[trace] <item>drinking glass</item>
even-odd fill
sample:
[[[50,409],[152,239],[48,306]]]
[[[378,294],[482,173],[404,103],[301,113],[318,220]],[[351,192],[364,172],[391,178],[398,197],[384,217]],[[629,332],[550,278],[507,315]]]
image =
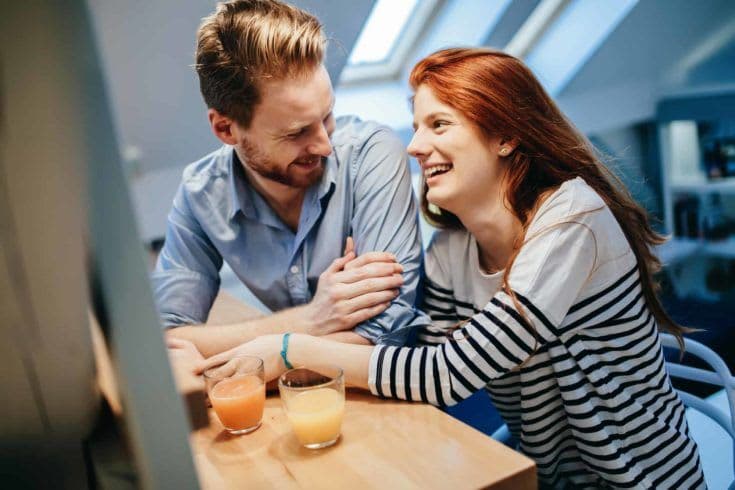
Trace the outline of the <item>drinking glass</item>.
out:
[[[239,356],[223,362],[205,371],[204,375],[208,396],[219,419],[226,430],[232,434],[247,434],[257,429],[261,424],[265,401],[264,367],[262,359],[249,356]]]
[[[341,368],[329,365],[318,365],[310,367],[301,367],[289,370],[279,378],[279,390],[284,409],[291,426],[299,442],[308,449],[316,449],[331,446],[339,439],[344,411],[345,401],[344,376]]]

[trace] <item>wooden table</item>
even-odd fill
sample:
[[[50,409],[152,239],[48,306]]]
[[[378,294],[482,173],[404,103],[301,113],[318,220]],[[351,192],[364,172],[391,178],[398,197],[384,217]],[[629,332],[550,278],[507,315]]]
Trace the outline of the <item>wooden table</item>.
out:
[[[268,396],[262,426],[250,435],[230,436],[223,428],[213,411],[209,413],[210,425],[192,433],[190,440],[202,487],[206,489],[235,488],[348,488],[453,488],[533,489],[537,487],[535,466],[533,461],[429,405],[381,399],[364,392],[348,391],[341,438],[334,447],[318,450],[308,450],[299,445],[291,431],[277,395]],[[224,294],[217,302],[208,323],[222,323],[241,314],[252,314],[240,303]]]
[[[233,436],[224,431],[215,414],[210,411],[210,426],[192,433],[191,443],[202,489],[242,488],[319,488],[361,489],[366,488],[451,488],[536,489],[536,475],[534,462],[429,405],[380,399],[361,392],[348,392],[341,438],[333,447],[312,451],[300,446],[291,431],[277,395],[268,397],[262,426],[253,433],[241,436]]]

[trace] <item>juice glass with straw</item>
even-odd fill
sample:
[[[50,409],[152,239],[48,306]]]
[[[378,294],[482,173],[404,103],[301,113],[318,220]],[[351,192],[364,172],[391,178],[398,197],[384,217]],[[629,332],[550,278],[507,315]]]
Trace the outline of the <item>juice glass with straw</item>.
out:
[[[208,369],[203,373],[209,398],[218,417],[225,429],[232,434],[247,434],[260,427],[264,409],[265,399],[264,365],[261,358],[240,355]]]

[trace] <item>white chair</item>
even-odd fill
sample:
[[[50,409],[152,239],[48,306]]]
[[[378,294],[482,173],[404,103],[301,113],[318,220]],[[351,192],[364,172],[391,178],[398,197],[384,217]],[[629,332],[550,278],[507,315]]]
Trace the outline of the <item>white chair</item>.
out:
[[[707,346],[690,339],[684,339],[686,355],[696,356],[710,366],[711,370],[692,367],[673,361],[666,361],[667,371],[672,378],[681,378],[701,383],[723,387],[722,391],[705,399],[678,389],[681,400],[688,407],[687,419],[692,436],[698,444],[706,481],[709,489],[735,489],[733,478],[735,471],[735,380],[723,359]],[[673,350],[678,360],[679,345],[675,337],[669,334],[661,334],[661,340],[664,347]],[[727,466],[723,466],[723,459],[726,459]]]

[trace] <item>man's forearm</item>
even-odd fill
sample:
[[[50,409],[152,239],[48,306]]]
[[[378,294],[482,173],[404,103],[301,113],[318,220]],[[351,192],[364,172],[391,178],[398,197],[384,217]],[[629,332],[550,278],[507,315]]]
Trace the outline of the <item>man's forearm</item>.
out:
[[[312,315],[308,312],[307,304],[283,310],[274,314],[236,323],[223,325],[190,325],[173,328],[168,330],[166,335],[190,341],[196,346],[203,356],[208,357],[232,348],[263,335],[291,332],[296,333],[309,333],[313,325]],[[365,345],[373,345],[370,341],[351,331],[333,333],[323,337],[338,342]]]
[[[232,348],[263,335],[291,332],[298,333],[309,333],[313,323],[312,316],[308,312],[307,304],[283,310],[273,314],[241,322],[224,325],[189,325],[172,328],[165,332],[167,336],[184,339],[193,343],[204,357],[208,357]]]

